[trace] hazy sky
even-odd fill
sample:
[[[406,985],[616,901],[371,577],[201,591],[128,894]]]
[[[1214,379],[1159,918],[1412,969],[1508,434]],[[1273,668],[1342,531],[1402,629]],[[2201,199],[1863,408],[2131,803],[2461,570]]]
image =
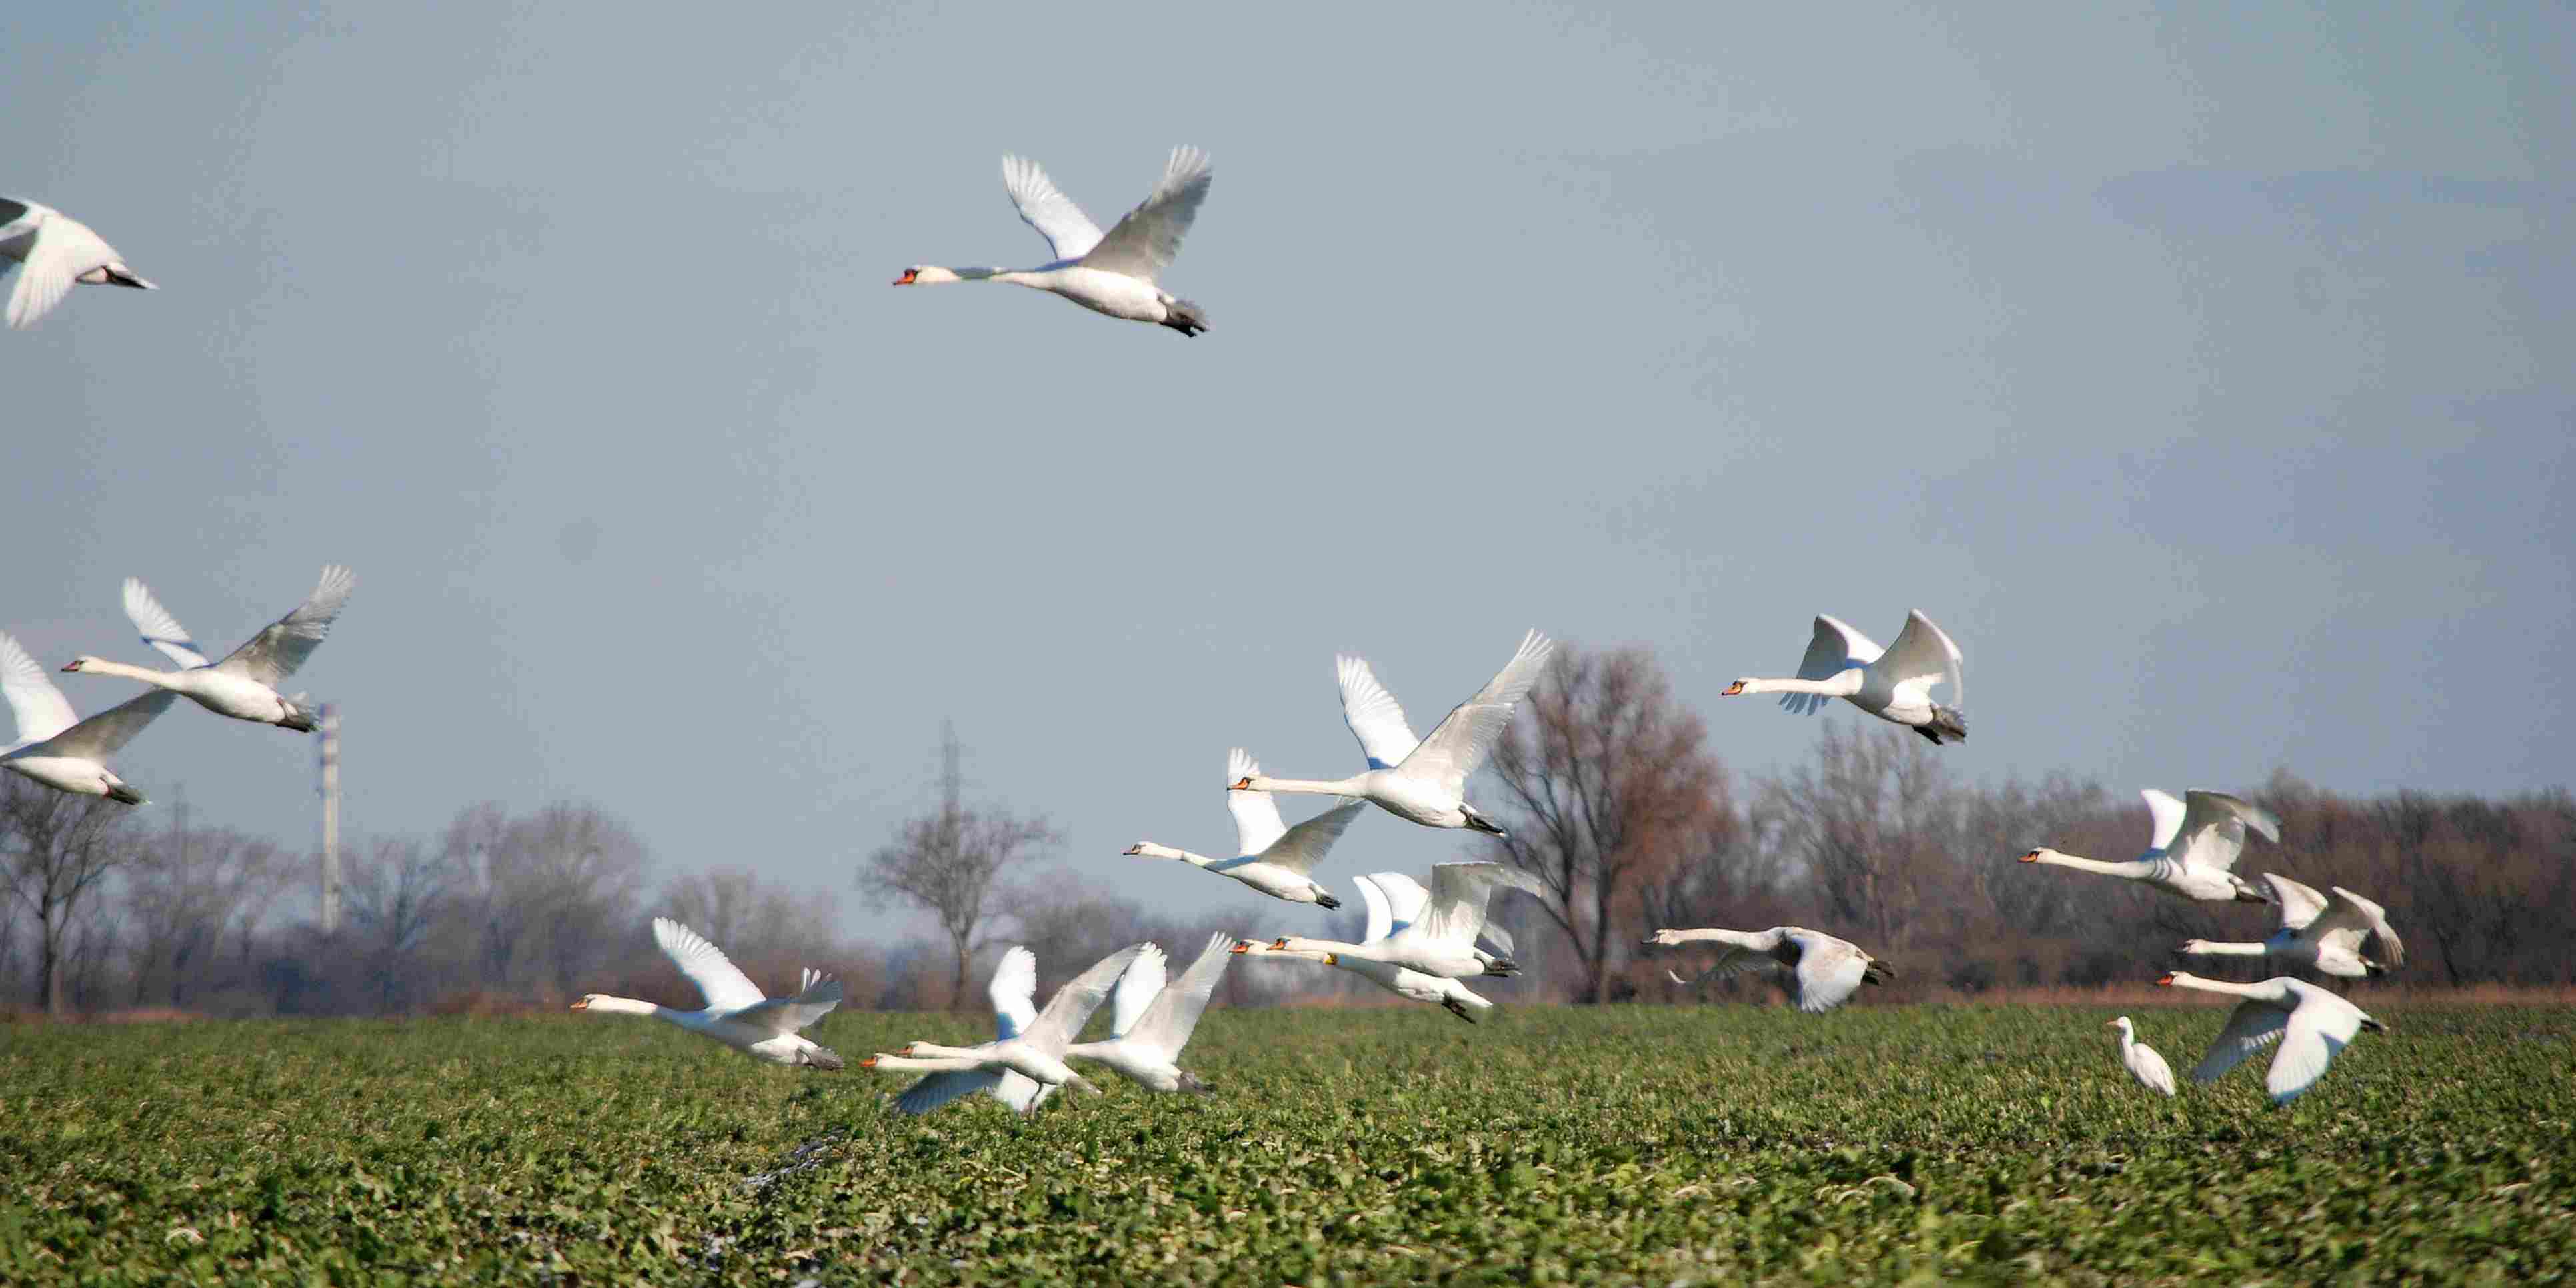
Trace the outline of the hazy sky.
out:
[[[354,603],[299,682],[344,704],[348,815],[359,832],[434,831],[463,803],[589,800],[633,822],[667,871],[730,864],[840,890],[854,928],[880,926],[847,875],[930,790],[940,720],[955,719],[977,791],[1056,818],[1068,864],[1125,898],[1239,908],[1263,932],[1282,906],[1119,852],[1137,838],[1224,852],[1223,753],[1241,742],[1279,773],[1332,777],[1359,767],[1331,683],[1335,650],[1365,652],[1424,729],[1501,665],[1523,629],[1656,649],[1734,767],[1761,772],[1806,755],[1821,725],[1717,693],[1736,675],[1793,671],[1819,610],[1886,638],[1919,606],[1965,648],[1972,741],[1942,754],[1982,780],[2067,769],[2121,788],[2253,785],[2278,765],[2337,790],[2505,791],[2567,783],[2571,700],[2554,664],[2576,618],[2576,160],[2565,92],[2576,22],[2565,6],[2046,7],[1993,14],[1730,5],[1171,7],[1067,23],[1062,7],[767,5],[749,22],[683,6],[144,4],[26,6],[0,41],[12,146],[0,186],[91,222],[160,293],[81,288],[35,331],[0,334],[7,454],[0,623],[51,664],[84,650],[152,662],[118,610],[118,580],[141,574],[203,643],[226,647],[299,601],[328,560],[357,567]],[[1181,142],[1212,152],[1215,188],[1165,287],[1204,305],[1214,329],[1193,341],[1006,286],[889,290],[903,266],[1041,263],[998,183],[1002,152],[1031,155],[1104,226],[1142,196]],[[301,842],[314,828],[310,743],[182,706],[128,748],[119,769],[161,803]],[[1459,839],[1368,814],[1321,876],[1454,858]],[[131,694],[128,682],[60,676],[84,713]]]

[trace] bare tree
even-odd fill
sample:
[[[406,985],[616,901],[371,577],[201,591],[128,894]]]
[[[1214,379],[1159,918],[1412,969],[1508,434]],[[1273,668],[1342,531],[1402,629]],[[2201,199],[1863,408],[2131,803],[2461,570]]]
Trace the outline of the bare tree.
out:
[[[72,932],[86,900],[101,889],[111,875],[136,857],[139,850],[130,832],[130,807],[110,799],[63,792],[13,774],[0,775],[0,852],[12,900],[29,913],[37,925],[36,1001],[54,1016],[67,1012],[66,971],[73,947]]]
[[[954,969],[949,1005],[961,1006],[967,997],[967,977],[977,931],[989,914],[988,904],[1002,872],[1058,839],[1053,829],[1040,817],[1019,818],[992,807],[967,807],[961,803],[960,748],[952,729],[943,735],[942,802],[935,812],[903,822],[895,842],[874,852],[857,878],[859,886],[874,893],[898,895],[932,913],[951,943]]]
[[[1508,834],[1501,842],[1506,860],[1537,877],[1547,891],[1541,902],[1574,951],[1584,975],[1577,1000],[1605,1001],[1616,941],[1637,937],[1639,894],[1644,887],[1725,847],[1736,827],[1722,764],[1704,749],[1705,729],[1699,718],[1673,700],[1668,679],[1648,652],[1632,647],[1598,655],[1560,646],[1524,709],[1494,751],[1493,766],[1504,787]]]
[[[479,958],[476,971],[484,988],[549,986],[559,995],[570,995],[584,973],[614,954],[620,927],[633,916],[634,892],[648,857],[643,844],[624,823],[591,806],[555,804],[526,817],[511,819],[498,806],[488,804],[466,809],[450,824],[443,842],[444,853],[464,876],[461,913],[470,918]]]
[[[131,953],[131,1001],[139,1005],[157,995],[171,1006],[186,1006],[222,979],[216,972],[227,941],[246,949],[256,927],[290,874],[288,861],[274,842],[225,829],[193,830],[186,826],[184,804],[176,808],[170,830],[142,839],[137,860],[126,870],[119,916]],[[236,957],[235,968],[245,966],[246,951]]]
[[[406,1009],[428,999],[424,948],[437,924],[450,914],[456,867],[447,851],[416,838],[381,838],[372,846],[372,854],[352,864],[343,894],[352,943],[363,955],[379,1012]]]

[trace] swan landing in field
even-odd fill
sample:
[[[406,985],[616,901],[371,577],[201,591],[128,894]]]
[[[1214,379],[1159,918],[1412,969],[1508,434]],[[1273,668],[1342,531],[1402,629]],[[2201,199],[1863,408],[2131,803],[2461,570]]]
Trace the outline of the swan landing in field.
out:
[[[23,265],[7,302],[6,321],[12,329],[24,329],[44,317],[76,284],[106,284],[145,290],[158,289],[128,269],[117,252],[86,225],[42,204],[23,199],[0,197],[0,255]]]
[[[346,566],[326,566],[314,591],[304,603],[211,666],[188,633],[137,578],[124,582],[124,607],[147,643],[182,666],[175,673],[131,666],[84,654],[63,667],[64,671],[135,679],[186,696],[216,714],[302,732],[313,732],[317,713],[305,694],[283,697],[276,688],[303,665],[324,639],[354,588],[355,576]]]
[[[2266,1088],[2274,1104],[2285,1103],[2307,1092],[2323,1076],[2332,1060],[2362,1030],[2384,1034],[2386,1026],[2343,998],[2322,987],[2284,976],[2245,985],[2208,979],[2177,971],[2158,978],[2158,985],[2193,989],[2243,998],[2192,1074],[2194,1083],[2212,1083],[2269,1042],[2280,1042],[2267,1073]]]
[[[2109,862],[2069,855],[2043,846],[2020,855],[2019,862],[2053,865],[2140,881],[2180,897],[2197,901],[2271,903],[2273,898],[2232,872],[2250,829],[2277,843],[2279,835],[2277,818],[2267,811],[2227,794],[2190,789],[2183,801],[2155,788],[2140,792],[2150,808],[2154,826],[2150,848],[2135,861]]]
[[[1782,707],[1801,714],[1819,711],[1831,698],[1840,697],[1872,715],[1913,729],[1936,744],[1964,741],[1962,656],[1956,644],[1920,611],[1913,611],[1893,644],[1884,649],[1836,617],[1819,615],[1796,678],[1770,679],[1747,677],[1734,681],[1720,696],[1782,693]],[[1935,704],[1928,695],[1933,685],[1949,684],[1951,705]]]
[[[1801,927],[1778,927],[1758,932],[1711,929],[1658,929],[1644,943],[1649,946],[1675,946],[1692,942],[1711,942],[1728,945],[1715,964],[1689,982],[1668,970],[1667,977],[1677,984],[1691,987],[1712,977],[1743,970],[1768,967],[1776,970],[1790,991],[1794,1004],[1804,1012],[1819,1013],[1835,1008],[1853,996],[1863,984],[1881,985],[1894,976],[1892,968],[1845,940]]]
[[[0,766],[56,789],[77,794],[104,796],[128,805],[145,804],[145,797],[110,770],[105,761],[176,700],[175,692],[153,691],[81,721],[68,701],[35,660],[10,636],[0,633],[0,691],[14,715],[19,741],[0,746]]]
[[[701,1011],[681,1011],[638,1000],[588,993],[570,1008],[579,1013],[653,1016],[772,1063],[838,1070],[845,1064],[839,1055],[798,1034],[835,1008],[843,998],[843,985],[808,968],[803,974],[798,995],[770,1000],[716,946],[677,921],[658,917],[651,923],[656,943],[677,968],[697,987],[707,1004]]]
[[[1201,308],[1158,288],[1156,275],[1171,263],[1209,190],[1212,174],[1207,156],[1196,148],[1175,148],[1162,178],[1146,199],[1105,233],[1031,161],[1005,156],[1002,165],[1006,188],[1022,218],[1049,242],[1054,259],[1035,269],[959,268],[919,265],[906,269],[893,286],[924,285],[968,281],[999,281],[1051,292],[1089,309],[1117,318],[1156,324],[1192,337],[1208,328]]]

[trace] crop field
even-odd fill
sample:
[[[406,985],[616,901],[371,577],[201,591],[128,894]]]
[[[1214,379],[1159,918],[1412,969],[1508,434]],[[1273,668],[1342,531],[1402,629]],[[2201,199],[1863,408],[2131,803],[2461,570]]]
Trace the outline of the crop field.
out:
[[[1027,1122],[980,1098],[911,1120],[881,1106],[903,1079],[856,1070],[857,1057],[911,1038],[987,1037],[969,1017],[838,1013],[814,1031],[855,1063],[838,1076],[760,1065],[661,1025],[564,1018],[0,1027],[0,1282],[1289,1282],[2145,1282],[2203,1277],[2234,1283],[2418,1279],[2527,1284],[2576,1279],[2576,1009],[2371,1004],[2394,1032],[2358,1040],[2308,1098],[2275,1110],[2261,1096],[2259,1064],[2168,1102],[2126,1081],[2099,1009],[1923,1006],[1802,1016],[1774,1007],[1507,1008],[1475,1028],[1428,1009],[1211,1011],[1184,1061],[1219,1089],[1209,1098],[1151,1096],[1103,1071],[1104,1097],[1055,1103]],[[2218,1006],[2132,1010],[2141,1036],[2186,1071],[2225,1014]]]

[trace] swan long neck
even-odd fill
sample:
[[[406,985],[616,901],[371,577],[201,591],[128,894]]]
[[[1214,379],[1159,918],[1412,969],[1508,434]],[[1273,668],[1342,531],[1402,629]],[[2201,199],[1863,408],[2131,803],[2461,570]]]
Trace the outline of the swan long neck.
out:
[[[1794,678],[1747,678],[1741,681],[1740,694],[1791,693],[1844,697],[1859,693],[1863,687],[1864,673],[1860,668],[1850,668],[1822,680],[1810,680]]]
[[[957,1057],[923,1058],[880,1054],[873,1057],[868,1067],[899,1072],[946,1072],[963,1071],[983,1067],[980,1060]]]
[[[1349,796],[1365,795],[1361,775],[1339,780],[1311,780],[1267,777],[1252,774],[1248,790],[1296,794],[1325,794]]]
[[[101,675],[138,680],[160,687],[174,689],[179,687],[178,673],[134,666],[105,659],[83,656],[80,660],[79,673]]]
[[[1675,943],[1702,942],[1716,942],[1736,946],[1759,949],[1765,945],[1756,942],[1759,937],[1752,932],[1713,929],[1689,929],[1672,932]]]
[[[1347,956],[1368,960],[1378,960],[1376,954],[1367,946],[1341,942],[1290,936],[1278,940],[1274,950],[1312,957],[1320,960],[1329,956]]]
[[[604,995],[590,998],[582,1008],[586,1013],[626,1015],[661,1018],[674,1023],[681,1023],[681,1017],[686,1013],[641,1000]]]
[[[1133,853],[1138,856],[1183,861],[1203,868],[1217,861],[1208,857],[1184,850],[1151,842],[1139,842]]]
[[[2040,849],[2032,862],[2139,880],[2150,879],[2156,872],[2156,864],[2150,860],[2103,861],[2067,854],[2049,849]]]
[[[2267,947],[2264,943],[2246,942],[2219,942],[2195,940],[2185,944],[2181,950],[2187,954],[2196,955],[2242,957],[2261,957],[2267,955]]]
[[[2275,990],[2266,989],[2260,984],[2242,984],[2194,976],[2177,972],[2172,977],[2172,986],[2248,998],[2271,1000],[2276,996]]]

